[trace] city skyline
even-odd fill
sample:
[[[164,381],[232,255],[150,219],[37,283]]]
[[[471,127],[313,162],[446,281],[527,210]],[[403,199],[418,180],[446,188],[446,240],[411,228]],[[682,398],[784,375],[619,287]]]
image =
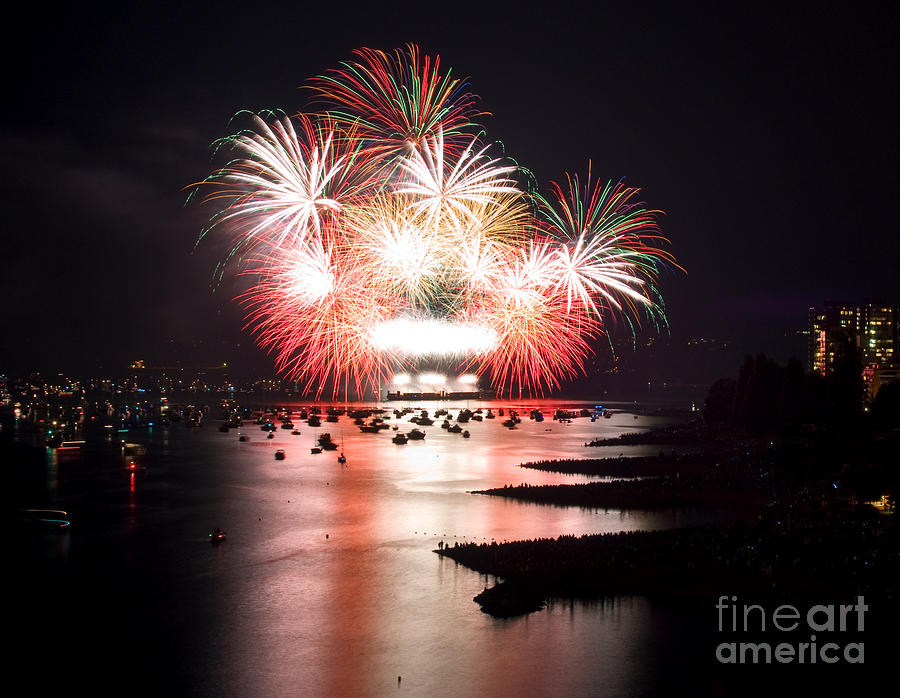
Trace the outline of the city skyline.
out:
[[[897,72],[888,30],[895,11],[876,7],[853,11],[831,6],[812,16],[787,7],[774,23],[761,11],[642,10],[623,8],[582,18],[556,16],[543,20],[486,9],[473,23],[501,28],[490,41],[473,42],[455,25],[442,28],[428,17],[343,17],[340,32],[305,32],[289,17],[249,36],[223,8],[211,16],[196,7],[147,16],[111,14],[56,16],[32,49],[23,39],[6,47],[21,69],[12,79],[23,108],[4,113],[7,168],[15,172],[13,194],[4,205],[11,228],[0,290],[11,306],[0,352],[6,370],[34,368],[78,370],[129,363],[140,357],[165,361],[168,344],[218,348],[265,366],[268,360],[243,331],[241,313],[230,303],[239,288],[231,282],[211,294],[210,281],[223,250],[212,243],[193,247],[206,211],[184,206],[185,187],[208,172],[211,142],[229,133],[228,120],[237,110],[279,107],[291,113],[307,106],[306,92],[295,89],[310,75],[322,72],[364,44],[389,51],[413,40],[466,77],[481,101],[490,140],[500,139],[523,164],[541,175],[541,188],[571,172],[585,172],[590,157],[595,175],[639,186],[649,206],[667,212],[661,224],[688,276],[669,274],[661,278],[674,345],[706,337],[730,342],[738,353],[766,351],[783,361],[804,348],[785,333],[804,328],[807,309],[827,298],[878,298],[897,305],[896,242],[881,220],[880,202],[890,198],[898,177],[889,159],[895,132],[889,96]],[[334,21],[326,9],[316,9],[317,20]],[[25,9],[15,24],[34,22]],[[595,35],[592,20],[607,28]]]
[[[6,469],[4,512],[11,526],[12,682],[46,694],[239,695],[852,695],[886,677],[896,658],[900,548],[896,515],[900,442],[900,247],[890,212],[898,187],[896,4],[587,3],[528,4],[223,3],[15,5],[5,13],[4,241],[0,264],[0,456]],[[448,97],[421,96],[412,44],[462,84]],[[360,50],[410,55],[358,91]],[[470,186],[448,192],[457,174]],[[409,251],[429,249],[428,266]]]

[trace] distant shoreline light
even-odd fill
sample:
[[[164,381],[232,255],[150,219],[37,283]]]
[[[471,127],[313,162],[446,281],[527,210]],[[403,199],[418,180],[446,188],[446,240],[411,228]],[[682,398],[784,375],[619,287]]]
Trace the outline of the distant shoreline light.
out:
[[[372,343],[379,349],[410,356],[473,354],[494,350],[499,343],[496,332],[488,327],[428,318],[430,319],[399,319],[379,324],[371,332]]]

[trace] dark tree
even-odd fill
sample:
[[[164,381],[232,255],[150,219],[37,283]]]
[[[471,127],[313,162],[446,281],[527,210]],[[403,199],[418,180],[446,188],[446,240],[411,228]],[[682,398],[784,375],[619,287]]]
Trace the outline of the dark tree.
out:
[[[728,378],[723,378],[716,381],[710,388],[703,407],[703,416],[706,423],[710,425],[719,425],[731,422],[737,386],[736,380]]]
[[[872,422],[877,427],[883,429],[891,429],[900,427],[900,382],[894,382],[885,385],[880,388],[870,409]]]
[[[797,358],[793,357],[789,360],[782,377],[781,393],[779,403],[779,420],[782,426],[787,428],[792,429],[802,424],[805,418],[804,411],[805,373],[802,364]]]
[[[862,414],[862,404],[864,392],[864,386],[862,378],[862,361],[860,352],[854,340],[848,336],[844,336],[837,344],[832,374],[829,378],[830,399],[834,420],[844,423],[850,422],[855,423]]]
[[[743,426],[752,433],[759,434],[770,432],[778,426],[778,414],[784,370],[774,361],[767,358],[763,353],[754,358],[747,356],[740,372],[735,400],[735,423]]]

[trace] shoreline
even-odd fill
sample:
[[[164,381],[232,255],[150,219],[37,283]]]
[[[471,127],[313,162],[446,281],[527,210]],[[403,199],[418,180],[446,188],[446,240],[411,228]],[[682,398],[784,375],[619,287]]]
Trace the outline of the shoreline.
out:
[[[663,476],[655,478],[579,484],[541,485],[534,486],[526,484],[469,492],[489,496],[497,496],[543,504],[589,508],[649,510],[687,508],[730,509],[739,511],[759,509],[773,501],[772,493],[761,488],[752,490],[735,488],[730,480],[700,476],[680,477]]]
[[[502,543],[457,543],[434,552],[482,574],[494,576],[497,582],[474,597],[483,612],[496,618],[509,618],[543,609],[550,599],[595,599],[609,596],[632,595],[703,600],[726,594],[771,601],[809,599],[849,598],[858,593],[867,593],[894,605],[900,572],[896,530],[892,518],[868,511],[805,511],[782,509],[751,519],[741,519],[727,523],[663,530],[573,536]]]
[[[702,471],[708,464],[704,455],[697,453],[667,455],[661,452],[659,456],[622,456],[611,458],[569,459],[556,459],[533,462],[521,463],[516,467],[566,474],[627,478],[672,475],[676,473],[689,474]]]
[[[692,452],[636,457],[564,459],[522,463],[519,467],[570,474],[634,478],[572,485],[513,485],[471,492],[559,506],[644,510],[685,507],[733,512],[730,522],[657,531],[594,535],[485,544],[456,544],[435,552],[483,574],[493,575],[497,582],[473,598],[485,613],[501,619],[541,610],[552,599],[591,599],[622,595],[692,599],[714,598],[724,593],[775,599],[847,597],[860,591],[881,597],[891,612],[896,612],[897,583],[900,578],[900,528],[892,515],[858,502],[851,489],[837,485],[848,472],[824,459],[823,444],[750,437],[734,430],[708,430],[698,422],[592,442],[584,446],[690,444]],[[889,458],[890,443],[875,441],[878,447],[865,449],[872,460]]]

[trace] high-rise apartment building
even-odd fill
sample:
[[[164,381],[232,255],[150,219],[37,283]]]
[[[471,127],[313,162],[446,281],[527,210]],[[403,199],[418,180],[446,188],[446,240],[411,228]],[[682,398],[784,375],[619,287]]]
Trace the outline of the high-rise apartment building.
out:
[[[882,384],[897,375],[898,353],[898,323],[900,319],[898,308],[884,303],[867,301],[861,305],[855,305],[826,301],[822,308],[809,308],[809,342],[808,369],[824,376],[832,373],[842,342],[849,342],[859,350],[865,384],[869,398],[873,397]]]
[[[809,308],[809,344],[808,367],[810,371],[828,376],[833,370],[835,358],[841,342],[850,340],[855,346],[859,347],[860,307],[852,305],[827,301],[823,308]]]
[[[897,307],[881,303],[866,303],[860,310],[859,345],[865,364],[892,364],[897,358],[897,345],[898,311]]]

